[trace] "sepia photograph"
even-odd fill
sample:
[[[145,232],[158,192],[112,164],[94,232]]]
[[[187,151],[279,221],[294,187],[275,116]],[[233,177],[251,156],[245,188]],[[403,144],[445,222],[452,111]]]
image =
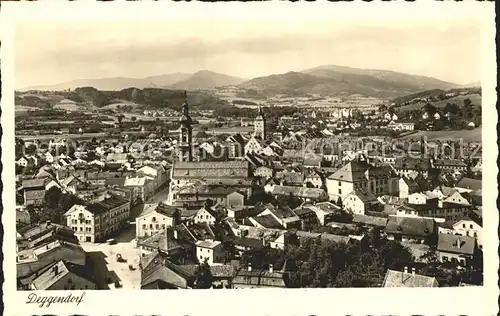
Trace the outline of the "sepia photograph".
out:
[[[9,90],[2,100],[2,153],[5,215],[1,218],[10,242],[4,244],[3,252],[11,251],[3,266],[12,265],[12,289],[27,304],[37,307],[92,306],[109,297],[124,309],[137,294],[138,305],[150,306],[168,292],[172,305],[194,305],[184,293],[205,293],[204,305],[223,294],[230,311],[271,292],[282,305],[288,301],[328,300],[328,292],[309,292],[322,288],[351,298],[365,290],[379,288],[383,292],[362,292],[372,298],[397,295],[391,288],[425,288],[424,292],[408,292],[400,303],[418,301],[418,294],[461,299],[468,295],[447,291],[483,291],[496,274],[497,221],[496,202],[496,100],[492,52],[484,10],[454,10],[442,15],[429,9],[388,11],[377,18],[345,8],[332,16],[319,5],[293,20],[290,14],[301,9],[274,9],[262,14],[239,5],[218,11],[200,4],[199,11],[183,6],[163,17],[145,10],[133,19],[134,10],[110,13],[110,6],[94,18],[81,13],[51,13],[41,22],[28,15],[12,23],[11,35],[2,35],[2,80]],[[208,291],[163,291],[175,289]]]
[[[270,23],[250,27],[223,20],[214,22],[208,31],[203,23],[192,23],[188,31],[167,21],[143,22],[130,29],[122,22],[22,24],[15,29],[15,136],[17,284],[19,290],[304,288],[329,287],[442,287],[479,286],[483,284],[482,223],[482,107],[480,75],[480,28],[476,20],[441,20],[439,24],[421,22],[403,26],[331,23],[285,28]]]

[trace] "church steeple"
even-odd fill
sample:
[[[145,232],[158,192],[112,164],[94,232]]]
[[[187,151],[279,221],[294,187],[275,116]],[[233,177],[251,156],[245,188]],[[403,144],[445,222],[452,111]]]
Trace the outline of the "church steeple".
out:
[[[187,93],[185,90],[184,95],[185,100],[182,109],[182,114],[179,120],[181,125],[180,127],[179,140],[177,148],[177,154],[180,162],[189,162],[193,160],[192,135],[192,120],[189,114],[189,109],[187,99]]]
[[[259,110],[258,115],[255,120],[254,123],[254,136],[259,136],[264,140],[266,136],[265,123],[265,121],[263,113],[261,106],[259,106]]]

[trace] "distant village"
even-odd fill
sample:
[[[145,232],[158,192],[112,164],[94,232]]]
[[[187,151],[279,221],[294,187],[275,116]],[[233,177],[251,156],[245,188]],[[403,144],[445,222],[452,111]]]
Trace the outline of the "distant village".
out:
[[[201,134],[186,100],[181,111],[144,110],[142,116],[158,117],[177,115],[175,131],[141,129],[134,137],[128,136],[126,128],[114,135],[104,133],[86,138],[68,134],[45,137],[16,137],[16,165],[17,285],[19,290],[150,289],[354,287],[438,287],[483,285],[482,235],[482,159],[481,142],[429,141],[424,136],[413,140],[399,136],[416,132],[416,121],[423,121],[429,130],[445,115],[451,121],[452,113],[427,107],[410,118],[387,109],[365,111],[349,108],[340,108],[326,112],[320,108],[281,116],[272,131],[266,112],[260,106],[256,118],[236,120],[236,126],[248,128],[250,132],[233,132],[217,136],[205,128]],[[196,115],[213,118],[213,111],[204,110]],[[466,124],[472,129],[477,126],[471,118]]]

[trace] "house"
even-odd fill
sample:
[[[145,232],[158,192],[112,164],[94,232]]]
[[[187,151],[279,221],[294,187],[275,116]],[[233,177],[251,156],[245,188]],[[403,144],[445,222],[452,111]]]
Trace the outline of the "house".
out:
[[[414,180],[410,178],[403,177],[398,181],[399,193],[399,197],[401,198],[405,198],[409,196],[411,194],[415,193],[419,191],[419,187],[418,183]]]
[[[44,204],[45,199],[45,190],[25,190],[24,193],[24,206],[40,206]]]
[[[226,186],[193,185],[178,189],[170,195],[171,200],[168,201],[169,204],[192,208],[201,207],[209,200],[215,203],[229,207],[238,207],[244,205],[245,196],[235,188]]]
[[[278,229],[283,229],[285,228],[281,225],[280,221],[277,220],[273,214],[268,214],[266,215],[261,215],[253,217],[249,217],[247,221],[250,221],[252,225],[259,228]]]
[[[293,210],[293,212],[301,221],[301,230],[305,231],[309,231],[316,227],[317,227],[321,224],[320,223],[315,211],[310,208],[306,206],[305,207],[301,207]]]
[[[254,176],[256,177],[260,177],[265,179],[269,179],[273,176],[274,172],[275,171],[271,168],[267,166],[261,166],[257,168],[256,168],[254,172]]]
[[[169,256],[169,258],[174,258],[178,257],[183,254],[183,248],[182,244],[178,241],[178,231],[174,228],[169,228],[167,227],[163,230],[161,230],[157,233],[149,237],[141,238],[136,242],[140,250],[140,256],[144,257],[156,251],[161,251]]]
[[[245,145],[244,150],[245,155],[249,153],[259,153],[262,151],[264,143],[263,139],[259,136],[252,136]]]
[[[423,243],[429,241],[432,237],[436,235],[437,227],[433,219],[417,217],[410,217],[390,216],[385,228],[385,232],[389,240],[403,241],[417,243]]]
[[[196,242],[196,256],[199,262],[202,263],[206,260],[210,266],[218,263],[222,263],[225,259],[222,247],[222,243],[220,241],[208,240],[205,240]]]
[[[352,219],[353,223],[357,223],[365,225],[369,227],[378,227],[385,228],[387,224],[388,220],[388,218],[384,217],[379,217],[364,215],[359,215],[355,214]]]
[[[144,166],[137,170],[137,174],[141,176],[146,176],[152,178],[154,182],[154,190],[155,192],[164,185],[166,184],[168,175],[164,167],[160,165],[155,165],[153,166]]]
[[[217,217],[217,215],[215,211],[210,207],[206,205],[201,208],[197,212],[194,217],[194,222],[195,224],[200,223],[206,223],[210,225],[214,225],[216,221]]]
[[[291,196],[299,198],[307,202],[317,202],[328,201],[328,196],[324,189],[309,188],[289,186],[275,185],[271,191],[271,195],[276,196],[280,196],[289,197]]]
[[[16,162],[17,165],[23,167],[27,167],[28,165],[28,159],[24,156],[23,156],[19,158]]]
[[[350,193],[356,189],[363,189],[371,192],[376,196],[388,194],[392,195],[397,193],[399,179],[390,166],[384,166],[376,167],[371,165],[364,161],[354,160],[348,163],[327,178],[326,182],[327,190],[330,200],[336,201],[340,198],[342,200],[346,198]]]
[[[368,191],[360,189],[356,189],[350,193],[342,202],[344,209],[354,214],[363,215],[368,211],[376,211],[380,203],[375,195]]]
[[[236,274],[232,282],[233,288],[237,289],[248,288],[287,288],[288,274],[284,270],[278,271],[274,271],[273,267],[274,266],[270,265],[269,269],[260,269],[252,270],[251,266],[241,268]]]
[[[137,177],[131,178],[127,177],[124,183],[124,187],[133,189],[133,197],[134,195],[133,202],[134,204],[141,201],[144,202],[153,196],[155,192],[155,182],[148,177]]]
[[[69,262],[60,260],[49,266],[43,273],[42,273],[33,280],[31,284],[31,290],[39,291],[54,290],[94,290],[98,288],[94,280],[94,277],[88,267],[83,266]]]
[[[413,268],[411,273],[409,273],[407,268],[403,271],[397,271],[389,269],[387,271],[382,284],[382,287],[439,287],[439,284],[435,277],[431,277],[415,273],[415,269]]]
[[[416,193],[411,194],[407,197],[408,201],[408,204],[413,205],[437,205],[438,203],[438,196],[435,195],[430,192],[418,192]]]
[[[330,202],[322,202],[312,205],[303,205],[315,212],[321,226],[323,226],[329,223],[329,222],[333,221],[333,216],[337,213],[341,211],[340,207]]]
[[[463,161],[459,159],[435,159],[437,160],[432,160],[431,163],[434,168],[446,171],[451,171],[455,172],[457,171],[461,172],[466,171],[468,167],[466,163]]]
[[[175,207],[170,206],[164,203],[161,203],[156,206],[150,204],[136,220],[136,235],[138,238],[152,236],[164,230],[169,227],[173,227],[180,223],[181,214],[180,210]]]
[[[415,123],[409,123],[399,122],[397,123],[393,121],[391,121],[387,126],[388,129],[396,131],[413,131],[415,126]]]
[[[285,206],[275,206],[271,204],[266,204],[263,211],[258,214],[260,218],[260,216],[271,216],[277,221],[278,225],[269,225],[275,227],[269,227],[262,225],[263,227],[272,228],[283,227],[287,229],[296,228],[301,228],[301,220],[289,207]],[[253,224],[258,227],[260,225]]]
[[[454,235],[448,234],[439,234],[438,239],[437,250],[439,254],[439,259],[442,263],[451,261],[458,264],[462,266],[468,266],[472,265],[472,261],[476,252],[477,248],[477,243],[474,237]]]
[[[471,205],[467,199],[457,190],[452,190],[454,191],[442,200],[443,203],[451,203],[458,204],[462,205],[469,206]]]
[[[407,157],[403,157],[401,158],[397,158],[393,166],[395,171],[399,176],[404,177],[402,176],[409,177],[412,173],[423,174],[424,178],[428,176],[428,172],[431,167],[430,161],[428,159],[424,159]]]
[[[464,177],[462,177],[455,185],[455,187],[460,193],[465,192],[470,192],[480,190],[482,189],[482,181],[480,180]]]
[[[232,281],[236,271],[236,267],[232,265],[228,264],[219,264],[210,266],[210,271],[212,275],[212,288],[231,288]],[[192,275],[196,275],[196,271],[200,265],[182,265],[180,266],[184,271],[189,271]]]
[[[324,179],[322,174],[318,171],[313,169],[308,172],[305,177],[303,185],[307,187],[319,188],[323,188],[324,184]]]
[[[31,222],[31,217],[29,212],[24,207],[20,206],[16,206],[16,223],[21,224],[30,224]]]
[[[76,204],[72,207],[64,214],[67,226],[71,228],[79,241],[93,243],[105,240],[106,237],[121,229],[129,218],[130,214],[130,201],[118,196],[107,194],[103,200],[97,202],[86,204]]]
[[[448,225],[442,225],[439,228],[439,232],[443,234],[451,234],[464,236],[469,237],[473,237],[476,239],[479,249],[482,249],[483,242],[482,239],[482,233],[483,229],[482,227],[482,223],[479,219],[475,219],[468,217],[463,218],[456,221],[447,221]]]
[[[184,269],[180,266],[175,264],[169,260],[168,255],[160,251],[154,251],[154,252],[142,258],[141,259],[141,289],[186,289],[193,288],[196,277],[189,271]]]

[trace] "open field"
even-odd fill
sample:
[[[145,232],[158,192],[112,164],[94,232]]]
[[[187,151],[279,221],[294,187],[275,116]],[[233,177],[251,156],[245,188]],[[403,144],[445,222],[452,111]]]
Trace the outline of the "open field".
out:
[[[469,98],[471,101],[474,107],[482,105],[481,101],[482,97],[478,94],[472,94],[463,96],[462,95],[450,98],[450,99],[435,102],[437,101],[429,102],[437,108],[444,108],[447,103],[456,103],[459,107],[463,107],[463,100]],[[400,107],[396,107],[397,111],[403,112],[411,110],[417,110],[422,108],[426,103],[422,102],[421,103],[405,105]]]
[[[427,137],[428,140],[457,140],[462,139],[466,142],[481,142],[482,136],[482,131],[481,127],[471,130],[458,130],[436,131],[420,131],[416,133],[403,137],[403,139],[420,139],[422,136]]]

